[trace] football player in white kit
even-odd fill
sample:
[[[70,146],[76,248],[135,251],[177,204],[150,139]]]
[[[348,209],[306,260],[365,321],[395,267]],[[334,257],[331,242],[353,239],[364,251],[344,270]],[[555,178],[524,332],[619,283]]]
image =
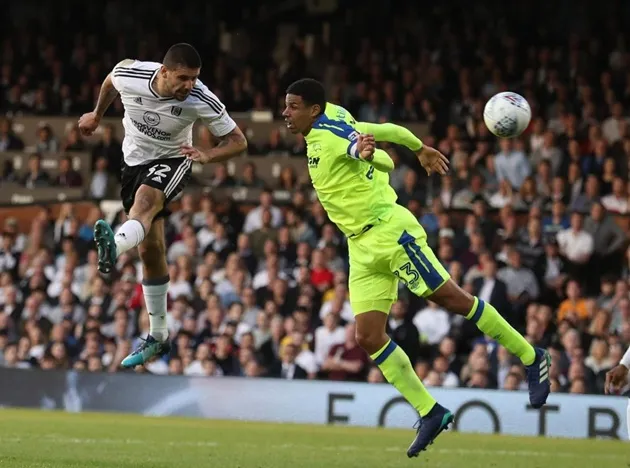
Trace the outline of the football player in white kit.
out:
[[[606,373],[605,391],[607,394],[614,393],[619,393],[623,388],[627,386],[629,382],[630,356],[630,348],[628,348],[618,365]],[[628,433],[630,437],[630,401],[629,399],[627,410],[627,421]]]
[[[146,340],[121,362],[123,367],[142,365],[154,356],[162,356],[170,352],[166,319],[169,280],[166,257],[164,218],[168,213],[166,207],[185,187],[190,177],[192,163],[196,161],[202,164],[225,161],[244,152],[247,147],[246,139],[221,102],[198,78],[201,67],[201,59],[195,48],[182,42],[173,46],[167,51],[162,63],[125,60],[117,64],[103,82],[95,110],[80,117],[79,128],[84,135],[91,135],[97,128],[106,110],[119,93],[125,110],[123,121],[124,128],[122,182],[121,197],[128,219],[115,234],[105,221],[99,219],[93,228],[98,255],[98,270],[105,275],[114,271],[117,256],[137,246],[143,267],[143,291],[150,320],[150,331]],[[192,128],[196,120],[201,120],[220,142],[207,152],[192,147]]]

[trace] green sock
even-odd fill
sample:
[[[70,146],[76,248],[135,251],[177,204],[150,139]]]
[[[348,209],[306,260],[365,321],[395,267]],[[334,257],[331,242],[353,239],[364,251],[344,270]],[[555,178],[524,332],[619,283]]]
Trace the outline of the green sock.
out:
[[[374,361],[379,367],[387,381],[393,385],[418,412],[422,418],[427,415],[436,403],[436,401],[427,390],[416,373],[408,357],[402,349],[393,341],[389,340],[379,351],[371,356]]]
[[[533,364],[535,357],[535,351],[532,345],[505,320],[492,305],[482,300],[475,297],[473,307],[471,311],[466,318],[474,322],[481,331],[497,340],[502,345],[510,352],[520,358],[523,364],[527,366]]]

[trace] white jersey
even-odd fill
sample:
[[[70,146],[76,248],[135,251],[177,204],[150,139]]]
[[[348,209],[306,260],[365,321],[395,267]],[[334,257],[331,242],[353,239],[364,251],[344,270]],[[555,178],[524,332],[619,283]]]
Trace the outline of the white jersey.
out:
[[[134,166],[158,159],[182,157],[180,150],[182,145],[192,145],[192,128],[196,120],[200,119],[206,124],[213,135],[220,137],[232,131],[237,126],[217,97],[198,79],[187,99],[183,101],[159,96],[152,87],[161,65],[160,63],[131,60],[124,60],[114,67],[111,77],[114,86],[119,93],[124,107],[123,123],[125,134],[122,146],[125,164]]]

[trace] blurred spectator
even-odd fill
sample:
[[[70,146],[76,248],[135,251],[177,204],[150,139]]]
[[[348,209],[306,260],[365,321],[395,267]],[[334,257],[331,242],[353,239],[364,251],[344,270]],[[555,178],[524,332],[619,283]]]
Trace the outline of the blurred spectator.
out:
[[[624,214],[628,214],[628,194],[626,189],[627,185],[624,179],[618,176],[616,176],[613,180],[611,193],[602,198],[601,202],[605,209],[612,213]]]
[[[497,272],[497,278],[504,282],[507,286],[508,298],[515,304],[524,304],[531,300],[536,300],[540,292],[538,282],[532,271],[522,265],[521,256],[520,252],[513,248],[508,251],[508,264]]]
[[[72,160],[70,156],[63,156],[59,161],[59,168],[58,173],[54,181],[54,185],[58,186],[67,187],[81,187],[83,181],[80,173],[72,168]]]
[[[249,188],[264,188],[265,185],[262,179],[259,178],[256,173],[256,167],[253,163],[249,162],[243,166],[242,171],[242,177],[238,180],[237,185],[238,186]]]
[[[77,127],[73,127],[67,135],[65,140],[62,144],[60,149],[65,152],[74,151],[84,151],[88,148],[80,133]]]
[[[486,302],[492,304],[503,316],[508,315],[511,310],[511,305],[508,296],[508,289],[505,282],[497,278],[497,265],[495,260],[490,257],[486,256],[482,264],[482,276],[474,279],[472,284],[473,288],[473,294]]]
[[[209,182],[209,186],[217,188],[224,188],[233,187],[236,185],[236,181],[228,172],[227,166],[222,163],[215,166],[213,178]]]
[[[96,162],[94,172],[90,184],[90,194],[92,198],[99,200],[104,198],[113,192],[113,185],[115,181],[113,177],[108,171],[108,160],[103,157],[99,157]]]
[[[117,138],[115,134],[115,128],[111,125],[104,125],[101,139],[92,149],[92,161],[94,165],[100,158],[104,158],[107,162],[110,173],[116,177],[120,177],[121,160],[123,155],[121,143]]]
[[[270,132],[268,143],[263,146],[261,154],[273,156],[284,155],[288,153],[289,149],[282,136],[280,129],[276,128]]]
[[[328,379],[332,380],[355,381],[359,381],[364,379],[366,375],[369,361],[369,356],[357,345],[355,335],[355,328],[354,324],[347,324],[345,331],[345,340],[343,344],[336,345],[331,348],[327,357],[322,366],[322,370],[328,373]]]
[[[37,141],[35,149],[38,153],[46,153],[50,152],[54,153],[59,150],[59,146],[57,140],[53,134],[51,127],[47,124],[43,124],[38,128],[37,133]]]
[[[24,144],[22,140],[15,134],[12,128],[12,121],[7,118],[0,118],[0,152],[21,150],[24,149]]]
[[[560,231],[557,235],[557,241],[559,246],[560,252],[568,261],[567,268],[570,273],[582,279],[585,279],[585,269],[592,256],[594,249],[593,236],[583,229],[583,215],[578,212],[574,212],[571,216],[570,222],[571,228]]]
[[[519,140],[515,143],[508,139],[502,139],[500,142],[501,151],[497,154],[495,162],[497,175],[499,182],[503,180],[507,180],[513,188],[520,188],[524,180],[531,172],[531,168],[523,150],[523,144]]]
[[[419,332],[419,327],[411,320],[407,313],[407,304],[400,300],[393,304],[387,326],[388,334],[401,348],[410,358],[411,362],[416,362],[420,356],[420,348],[421,338]],[[424,336],[425,342],[428,338]]]
[[[271,368],[269,375],[271,377],[293,380],[306,379],[307,377],[307,373],[305,369],[296,364],[297,348],[294,344],[287,344],[282,348],[281,355],[281,361]]]
[[[413,319],[413,323],[420,333],[420,337],[423,342],[433,345],[440,343],[444,337],[448,335],[451,326],[450,321],[450,316],[447,311],[442,309],[436,304],[427,300],[427,307],[417,312]]]
[[[41,155],[36,153],[29,157],[28,169],[22,180],[22,184],[28,189],[32,189],[40,187],[47,187],[51,185],[51,179],[49,174],[41,168],[41,163],[42,159]]]
[[[249,212],[246,217],[243,229],[244,233],[250,233],[262,226],[262,218],[264,210],[269,210],[271,217],[271,226],[274,228],[278,228],[282,224],[283,218],[281,210],[272,204],[273,198],[272,192],[264,188],[260,195],[260,205]]]

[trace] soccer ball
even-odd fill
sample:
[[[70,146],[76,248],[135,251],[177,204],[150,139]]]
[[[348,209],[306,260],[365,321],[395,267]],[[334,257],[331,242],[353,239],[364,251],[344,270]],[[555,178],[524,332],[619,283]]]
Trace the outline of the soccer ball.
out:
[[[485,105],[483,115],[485,124],[490,131],[499,138],[513,138],[519,136],[529,125],[531,118],[531,109],[527,100],[518,94],[513,92],[502,92],[493,96]]]

